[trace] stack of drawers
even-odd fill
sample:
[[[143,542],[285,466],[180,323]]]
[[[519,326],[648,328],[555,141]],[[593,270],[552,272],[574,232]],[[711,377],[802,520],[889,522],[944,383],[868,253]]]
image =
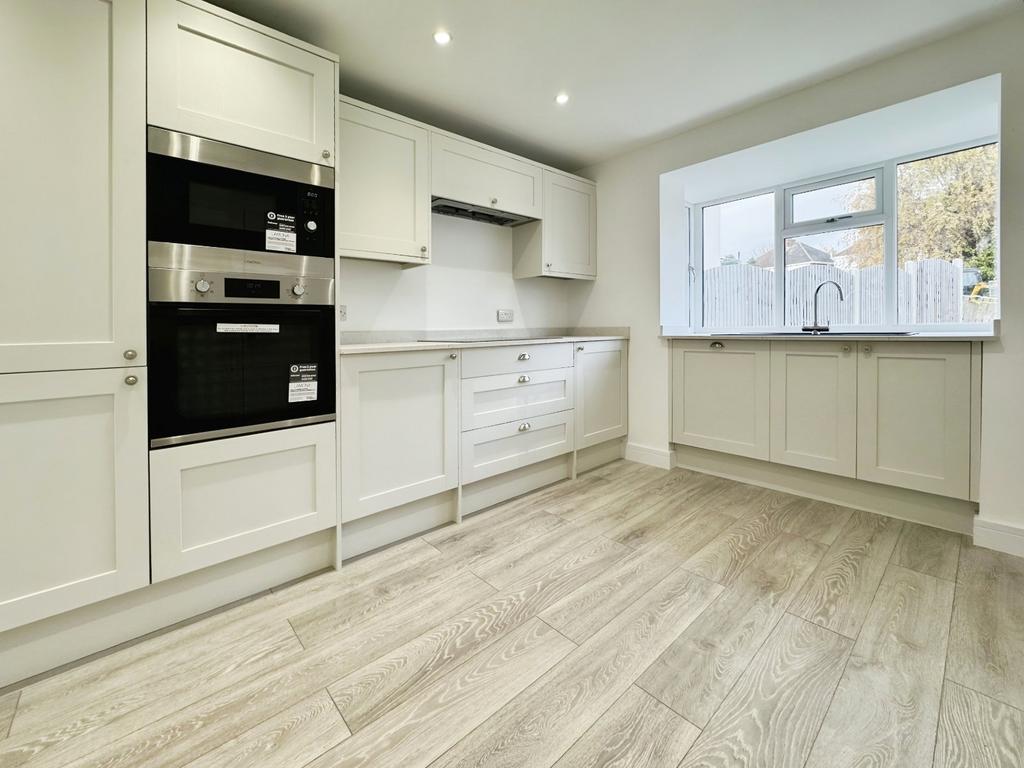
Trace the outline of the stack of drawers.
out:
[[[574,353],[571,343],[556,343],[464,349],[461,370],[461,483],[467,484],[570,452],[574,449]]]

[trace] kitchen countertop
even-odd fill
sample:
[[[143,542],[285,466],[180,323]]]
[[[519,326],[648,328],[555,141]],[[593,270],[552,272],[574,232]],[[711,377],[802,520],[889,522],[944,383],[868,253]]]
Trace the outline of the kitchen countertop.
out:
[[[439,349],[455,349],[542,344],[573,343],[612,340],[629,340],[629,327],[602,327],[598,328],[555,328],[485,329],[481,330],[463,329],[422,331],[343,332],[338,350],[340,355],[363,354]]]
[[[455,349],[563,343],[572,343],[611,340],[626,340],[628,336],[618,335],[607,335],[605,336],[573,336],[541,337],[468,341],[422,341],[340,344],[337,352],[342,355],[441,349]]]

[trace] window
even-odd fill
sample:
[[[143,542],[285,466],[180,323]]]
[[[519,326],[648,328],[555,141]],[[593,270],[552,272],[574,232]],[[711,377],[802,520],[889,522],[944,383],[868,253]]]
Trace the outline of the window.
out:
[[[824,286],[819,293],[818,323],[840,330],[871,326],[884,330],[914,326],[966,327],[992,321],[999,313],[997,221],[998,144],[976,142],[965,146],[884,161],[880,166],[779,186],[770,191],[694,206],[693,293],[691,324],[709,331],[794,330],[813,324],[815,289],[830,280],[840,287]]]

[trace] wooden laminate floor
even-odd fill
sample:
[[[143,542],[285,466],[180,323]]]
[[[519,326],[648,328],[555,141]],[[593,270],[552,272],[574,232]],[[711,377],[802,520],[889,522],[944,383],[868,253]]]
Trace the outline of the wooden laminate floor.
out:
[[[1024,766],[1024,560],[974,547],[955,534],[681,470],[665,471],[620,461],[344,566],[0,695],[0,768],[59,766],[118,768],[145,766],[204,768],[371,766],[375,768],[694,768],[701,766],[1008,768]]]

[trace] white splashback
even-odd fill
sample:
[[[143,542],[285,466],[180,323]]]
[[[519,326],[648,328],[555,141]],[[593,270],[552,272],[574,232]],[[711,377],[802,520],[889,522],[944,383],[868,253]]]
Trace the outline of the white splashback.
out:
[[[432,215],[432,264],[404,269],[395,264],[347,259],[341,260],[338,304],[346,305],[348,319],[340,323],[341,332],[361,331],[537,328],[566,326],[568,322],[566,282],[552,278],[513,279],[513,233],[510,229],[438,215]],[[498,324],[495,317],[497,308],[514,310],[514,322]]]

